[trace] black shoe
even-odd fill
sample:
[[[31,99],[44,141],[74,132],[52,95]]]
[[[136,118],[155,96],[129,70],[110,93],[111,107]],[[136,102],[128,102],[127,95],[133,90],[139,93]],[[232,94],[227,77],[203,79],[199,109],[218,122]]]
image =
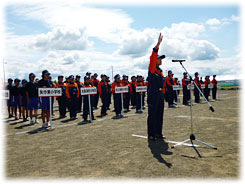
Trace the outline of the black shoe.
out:
[[[94,118],[92,118],[92,120],[97,120]]]
[[[140,114],[144,112],[140,110],[138,110],[137,109],[136,113]]]
[[[169,108],[176,108],[176,106],[172,104],[173,105],[169,105]]]
[[[155,142],[156,141],[156,137],[151,135],[149,136],[148,137],[148,141],[154,141]]]

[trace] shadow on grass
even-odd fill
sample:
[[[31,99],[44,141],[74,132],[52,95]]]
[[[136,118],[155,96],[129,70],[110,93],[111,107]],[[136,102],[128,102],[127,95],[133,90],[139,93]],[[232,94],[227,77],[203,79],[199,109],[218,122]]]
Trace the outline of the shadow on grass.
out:
[[[47,128],[39,128],[32,130],[26,133],[30,134],[34,134],[43,132],[47,132],[55,129]]]
[[[24,127],[28,127],[33,125],[35,124],[25,124],[18,127],[15,127],[15,129],[23,129]]]
[[[149,140],[148,142],[148,146],[150,149],[152,153],[154,158],[156,158],[159,162],[164,164],[169,168],[173,167],[171,166],[173,165],[165,160],[164,159],[161,155],[161,154],[166,155],[172,155],[173,153],[169,151],[168,152],[169,145],[168,147],[168,143],[166,143],[162,138],[161,140],[153,141]]]

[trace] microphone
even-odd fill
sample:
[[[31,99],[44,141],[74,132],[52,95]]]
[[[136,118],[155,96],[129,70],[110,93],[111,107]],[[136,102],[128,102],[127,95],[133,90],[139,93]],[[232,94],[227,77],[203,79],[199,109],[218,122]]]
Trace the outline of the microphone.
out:
[[[185,60],[172,60],[172,62],[185,62]]]

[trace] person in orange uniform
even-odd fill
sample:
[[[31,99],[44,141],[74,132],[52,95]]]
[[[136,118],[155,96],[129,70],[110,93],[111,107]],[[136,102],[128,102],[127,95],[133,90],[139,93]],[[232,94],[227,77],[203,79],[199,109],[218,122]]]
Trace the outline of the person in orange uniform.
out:
[[[168,105],[169,108],[175,108],[177,107],[173,104],[174,94],[173,88],[174,82],[172,75],[172,71],[170,69],[168,72],[168,76],[166,78],[166,89]]]
[[[97,105],[98,106],[99,95],[98,88],[99,80],[97,78],[98,74],[97,73],[93,73],[95,74],[92,76],[94,76],[92,82],[93,86],[97,88],[97,94],[94,95],[94,100],[93,107],[94,109],[98,109]]]
[[[197,75],[199,75],[197,71],[195,74],[195,76],[194,81],[196,85],[194,85],[194,89],[195,103],[200,103],[200,96],[199,91],[196,86],[197,85],[200,90],[201,88],[201,84],[199,80],[199,76]]]
[[[138,92],[137,94],[136,92],[136,113],[143,113],[142,109],[141,108],[143,104],[141,104],[141,95],[143,98],[143,94],[142,92]],[[143,86],[142,80],[142,76],[138,75],[137,74],[137,78],[136,76],[137,80],[135,84],[135,87],[142,86]]]
[[[91,109],[91,119],[94,120],[95,120],[93,112],[93,99],[92,97],[91,99],[92,95],[90,95],[90,110],[89,107],[89,102],[88,95],[84,95],[83,98],[83,117],[84,121],[87,121],[88,115]],[[82,88],[94,87],[90,84],[90,78],[87,76],[85,76],[84,79],[84,84]]]
[[[107,106],[107,110],[110,110],[111,100],[112,93],[111,89],[111,85],[110,78],[109,76],[106,76],[106,79],[108,91],[108,95]]]
[[[121,113],[122,111],[121,97],[121,93],[115,93],[115,87],[119,87],[123,86],[120,80],[120,75],[118,74],[114,76],[114,80],[115,79],[111,86],[112,87],[112,91],[114,102],[114,107],[116,115],[116,118],[121,118],[123,117]]]
[[[132,109],[135,109],[136,107],[136,87],[135,89],[136,77],[134,76],[131,77],[130,88],[130,93],[131,101]]]
[[[76,75],[75,83],[77,84],[79,91],[79,97],[77,105],[77,113],[80,113],[82,110],[82,103],[83,99],[81,98],[83,98],[80,92],[80,89],[83,85],[84,84],[80,81],[81,77],[80,75]]]
[[[212,91],[212,96],[213,100],[216,100],[217,86],[217,84],[216,75],[213,75],[213,78],[212,82],[213,86]]]
[[[208,88],[209,83],[210,85],[210,80],[208,75],[207,77],[206,75],[204,83],[205,84],[204,93],[205,98],[209,101],[209,99],[208,99],[210,95],[210,88]]]
[[[182,84],[183,94],[183,105],[188,105],[188,102],[190,98],[190,89],[189,91],[187,87],[190,83],[190,81],[187,77],[187,73],[185,71],[183,74]]]
[[[166,55],[163,55],[159,56],[158,53],[159,47],[162,41],[162,37],[161,33],[160,33],[157,44],[156,45],[153,49],[152,54],[150,57],[150,61],[148,75],[148,86],[149,86],[147,102],[148,104],[148,111],[147,126],[148,140],[151,141],[155,141],[158,139],[163,139],[162,130],[163,123],[164,105],[164,96],[165,92],[164,85],[164,77],[162,71],[159,66],[162,64],[162,59],[164,59]]]
[[[98,85],[98,91],[102,101],[101,116],[105,116],[107,115],[106,110],[107,112],[108,100],[108,88],[107,83],[106,76],[105,74],[101,74],[101,80]]]
[[[126,113],[130,111],[129,109],[130,99],[130,85],[128,80],[128,76],[124,75],[123,78],[122,82],[122,86],[128,86],[128,93],[124,93],[123,96],[124,97],[123,101],[124,105],[123,103],[124,108],[124,112]]]
[[[66,90],[65,90],[68,102],[68,104],[70,112],[70,120],[75,120],[77,115],[77,105],[79,97],[80,93],[79,95],[79,90],[77,84],[75,82],[74,77],[75,76],[71,75],[69,77],[69,82],[66,87]]]
[[[65,92],[67,83],[64,83],[63,80],[64,77],[62,76],[58,76],[58,82],[56,86],[57,88],[61,88],[62,92],[62,96],[59,96],[56,98],[58,102],[59,108],[59,114],[60,114],[59,118],[65,118],[66,116],[67,99]]]

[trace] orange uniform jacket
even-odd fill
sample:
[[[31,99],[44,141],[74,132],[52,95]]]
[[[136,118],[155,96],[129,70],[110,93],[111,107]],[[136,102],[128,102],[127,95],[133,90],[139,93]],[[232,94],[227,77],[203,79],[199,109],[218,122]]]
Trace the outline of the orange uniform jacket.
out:
[[[113,95],[115,92],[115,87],[122,87],[123,86],[121,82],[119,83],[117,83],[114,81],[111,86]]]
[[[106,87],[106,91],[108,94],[108,88],[107,84],[109,84],[105,81],[104,83],[104,81],[100,81],[98,85],[98,90],[100,97],[102,94],[102,85],[105,85]]]
[[[79,95],[79,90],[77,84],[76,83],[72,84],[68,83],[66,86],[66,88],[65,92],[68,99],[72,98],[71,97],[69,92],[69,88],[77,88],[77,95],[76,95],[78,99],[79,97],[80,93]]]
[[[216,86],[217,85],[217,81],[218,80],[214,79],[212,81],[213,86]]]

